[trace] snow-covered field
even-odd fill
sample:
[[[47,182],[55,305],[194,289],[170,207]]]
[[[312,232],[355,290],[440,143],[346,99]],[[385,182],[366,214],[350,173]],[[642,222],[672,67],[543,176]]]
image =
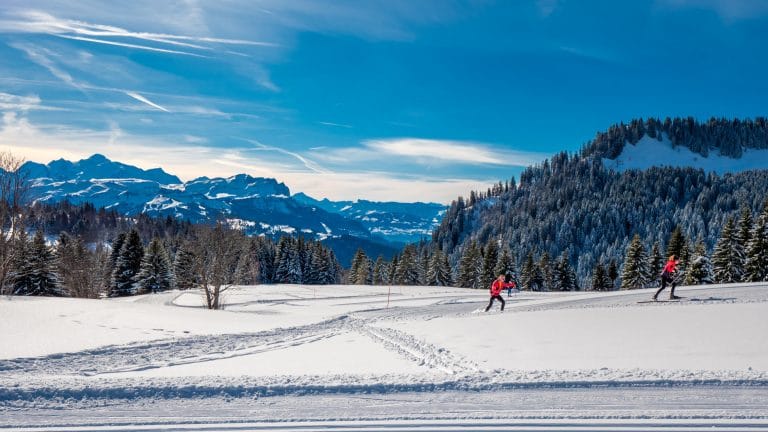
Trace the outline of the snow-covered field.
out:
[[[678,293],[687,297],[683,302],[637,303],[651,297],[651,289],[606,293],[520,293],[508,298],[506,311],[481,312],[488,299],[486,291],[429,287],[311,286],[282,285],[237,287],[226,292],[226,311],[204,311],[200,292],[178,292],[108,300],[93,300],[16,297],[0,299],[0,430],[310,430],[549,430],[644,430],[671,426],[680,430],[768,430],[768,284],[742,284],[678,288]]]

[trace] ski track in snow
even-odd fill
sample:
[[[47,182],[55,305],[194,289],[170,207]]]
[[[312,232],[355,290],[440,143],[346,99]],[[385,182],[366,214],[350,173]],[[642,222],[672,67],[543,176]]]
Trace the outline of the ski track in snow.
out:
[[[487,370],[458,354],[387,326],[388,322],[431,319],[449,316],[463,317],[478,314],[477,304],[457,296],[426,306],[379,308],[357,311],[309,325],[275,329],[263,332],[184,337],[103,347],[76,352],[35,357],[0,360],[0,417],[29,411],[43,415],[46,410],[76,409],[109,411],[109,406],[146,401],[167,406],[185,405],[182,401],[217,399],[245,404],[244,410],[262,409],[251,405],[265,398],[281,402],[298,396],[330,398],[341,407],[366,395],[382,395],[390,403],[397,394],[412,400],[443,394],[474,392],[528,394],[541,391],[548,392],[589,390],[600,394],[625,389],[629,393],[651,389],[694,389],[698,392],[726,393],[757,392],[755,398],[764,402],[768,392],[768,372],[757,371],[615,370],[610,369],[519,371],[501,369]],[[233,358],[309,344],[349,332],[359,333],[403,358],[427,369],[428,373],[417,375],[350,375],[239,377],[207,376],[203,377],[115,378],[113,374]],[[636,302],[649,299],[649,291],[588,298],[553,296],[532,302],[523,295],[507,298],[507,313],[555,309],[606,307],[645,307]],[[768,294],[746,285],[732,287],[727,291],[703,288],[682,293],[688,297],[681,303],[650,303],[647,307],[679,307],[685,304],[768,302]],[[768,410],[746,403],[732,411],[713,413],[712,418],[768,418]],[[568,413],[522,413],[516,418],[568,418]],[[635,410],[628,414],[615,409],[594,414],[595,418],[639,416]],[[436,419],[443,418],[435,413],[404,415],[395,418]],[[672,418],[680,412],[646,412],[648,418]],[[470,413],[450,413],[474,419],[495,417],[478,415],[478,405]],[[711,418],[697,411],[685,418]],[[312,415],[301,415],[296,420],[312,420]],[[314,412],[323,421],[334,420]],[[370,421],[377,417],[355,419]],[[19,419],[15,424],[29,424]],[[0,421],[0,430],[7,423]]]

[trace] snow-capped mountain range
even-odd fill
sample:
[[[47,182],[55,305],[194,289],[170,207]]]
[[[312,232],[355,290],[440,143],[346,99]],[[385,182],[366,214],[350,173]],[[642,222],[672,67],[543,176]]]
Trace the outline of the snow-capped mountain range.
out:
[[[171,216],[196,222],[225,218],[230,224],[253,234],[277,235],[281,233],[305,235],[317,239],[351,237],[388,243],[416,241],[431,234],[445,208],[442,204],[421,203],[405,204],[401,203],[360,201],[331,202],[326,199],[318,201],[302,193],[292,196],[287,186],[270,178],[256,178],[242,173],[228,178],[212,178],[202,177],[186,182],[158,168],[146,170],[110,160],[102,155],[97,154],[76,162],[59,159],[46,165],[28,161],[23,167],[32,183],[31,196],[34,201],[52,203],[67,200],[74,204],[89,202],[98,207],[113,209],[126,216],[143,213],[153,216]]]

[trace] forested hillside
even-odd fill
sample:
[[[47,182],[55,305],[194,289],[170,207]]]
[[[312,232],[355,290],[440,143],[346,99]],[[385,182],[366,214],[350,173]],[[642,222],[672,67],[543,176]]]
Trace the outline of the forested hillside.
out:
[[[626,142],[638,141],[644,134],[666,133],[676,142],[704,154],[716,148],[735,157],[745,148],[768,148],[768,130],[764,118],[753,121],[732,121],[712,120],[706,123],[698,123],[689,119],[655,120],[636,120],[627,125],[613,126],[585,146],[580,155],[559,154],[537,166],[530,167],[521,174],[519,184],[513,180],[483,192],[472,192],[468,198],[461,197],[452,203],[440,226],[433,234],[434,245],[448,255],[456,276],[467,272],[462,268],[462,258],[473,248],[483,251],[492,242],[511,251],[522,278],[526,278],[526,268],[536,264],[543,276],[537,285],[546,287],[556,282],[557,267],[572,267],[575,285],[582,289],[590,286],[593,272],[599,263],[606,267],[614,263],[614,276],[620,272],[631,241],[636,234],[649,255],[655,247],[657,255],[665,254],[673,231],[678,225],[690,251],[700,241],[709,256],[728,217],[738,218],[738,212],[743,206],[752,213],[760,211],[768,193],[768,171],[760,170],[721,175],[688,168],[652,168],[644,171],[634,170],[619,173],[605,166],[601,157],[617,157]]]
[[[712,118],[705,122],[700,122],[691,117],[685,118],[667,118],[663,121],[653,118],[632,120],[627,124],[621,123],[611,126],[604,132],[598,132],[595,138],[585,146],[580,155],[586,157],[592,156],[613,159],[619,156],[627,143],[636,144],[644,135],[661,140],[662,135],[669,137],[673,145],[686,147],[705,157],[714,151],[721,155],[739,159],[745,149],[768,149],[768,119],[761,117],[743,120],[735,119]]]

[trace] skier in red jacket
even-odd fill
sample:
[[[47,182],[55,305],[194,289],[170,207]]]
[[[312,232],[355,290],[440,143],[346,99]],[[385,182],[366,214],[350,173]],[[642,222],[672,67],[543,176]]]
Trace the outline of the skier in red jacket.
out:
[[[679,260],[677,260],[675,255],[671,255],[669,259],[665,265],[661,274],[661,288],[653,295],[653,300],[658,300],[658,296],[666,287],[666,283],[671,283],[670,301],[682,298],[675,295],[674,292],[676,286],[676,282],[674,280],[674,274],[676,270],[676,266],[679,264]]]
[[[498,299],[501,303],[501,311],[503,311],[505,306],[505,302],[501,295],[501,291],[505,288],[513,288],[516,286],[514,282],[506,283],[505,281],[505,277],[502,273],[492,284],[490,290],[491,297],[488,305],[485,310],[485,312],[489,311],[495,299]]]

